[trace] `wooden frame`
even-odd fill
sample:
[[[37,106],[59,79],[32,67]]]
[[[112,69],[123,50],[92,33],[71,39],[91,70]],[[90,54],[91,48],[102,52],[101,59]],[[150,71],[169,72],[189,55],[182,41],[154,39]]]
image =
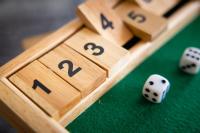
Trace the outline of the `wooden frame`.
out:
[[[51,34],[51,32],[47,32],[49,33],[45,33],[37,35],[36,35],[29,37],[23,39],[22,42],[21,46],[22,46],[24,50],[29,48],[35,44],[36,44],[41,40],[47,36]]]
[[[190,1],[175,13],[168,19],[168,29],[162,34],[152,42],[147,42],[141,41],[136,44],[131,48],[129,49],[130,53],[130,57],[128,59],[126,64],[122,67],[111,77],[106,79],[106,81],[95,90],[69,111],[62,117],[57,121],[51,118],[47,115],[37,106],[12,84],[8,79],[9,76],[28,64],[42,55],[60,44],[79,30],[84,26],[82,22],[78,19],[76,19],[71,22],[45,38],[29,49],[0,68],[0,104],[1,108],[0,113],[6,117],[13,125],[21,131],[42,132],[68,132],[64,127],[70,123],[105,93],[114,85],[119,81],[127,74],[136,67],[150,55],[162,46],[168,40],[196,17],[197,17],[199,13],[200,1]]]

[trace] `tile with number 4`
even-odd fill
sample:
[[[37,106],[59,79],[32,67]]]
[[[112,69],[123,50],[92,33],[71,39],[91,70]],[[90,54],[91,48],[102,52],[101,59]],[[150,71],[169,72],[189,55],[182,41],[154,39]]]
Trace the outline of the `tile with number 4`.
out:
[[[76,104],[78,102],[79,102],[81,97],[80,92],[73,87],[58,76],[53,73],[53,72],[43,65],[38,61],[35,61],[30,64],[24,68],[20,70],[9,78],[10,81],[14,84],[26,95],[43,110],[49,115],[54,118],[57,119]]]
[[[126,2],[121,3],[116,9],[116,12],[121,16],[125,23],[129,26],[136,36],[137,36],[145,40],[152,40],[154,39],[162,33],[167,27],[167,20],[159,16],[157,16],[142,9],[133,4],[133,3],[124,1]]]
[[[86,57],[94,62],[103,68],[107,71],[109,76],[110,76],[116,72],[126,61],[129,55],[129,52],[125,49],[120,46],[114,44],[96,33],[86,28],[83,28],[66,41],[64,43]]]
[[[78,12],[77,12],[79,16],[86,25],[88,27],[93,30],[97,32],[104,37],[113,42],[121,46],[123,45],[130,40],[133,36],[131,32],[129,30],[123,23],[119,16],[112,10],[104,0],[89,0],[78,6]]]

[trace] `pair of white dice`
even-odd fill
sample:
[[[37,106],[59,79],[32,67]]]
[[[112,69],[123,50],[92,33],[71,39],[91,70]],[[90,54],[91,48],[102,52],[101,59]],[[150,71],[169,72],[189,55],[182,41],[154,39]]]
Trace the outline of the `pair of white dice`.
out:
[[[144,87],[142,92],[144,97],[148,100],[154,103],[158,103],[162,102],[162,101],[165,97],[167,92],[169,91],[170,85],[169,81],[165,78],[159,75],[155,74],[149,77],[145,83]],[[187,73],[192,74],[196,74],[199,72],[200,68],[200,49],[192,47],[188,47],[184,52],[180,61],[180,65],[179,65],[182,70]]]
[[[184,52],[180,61],[180,64],[179,65],[182,71],[183,71],[190,74],[197,74],[199,72],[200,68],[200,49],[194,47],[191,47],[187,48]]]

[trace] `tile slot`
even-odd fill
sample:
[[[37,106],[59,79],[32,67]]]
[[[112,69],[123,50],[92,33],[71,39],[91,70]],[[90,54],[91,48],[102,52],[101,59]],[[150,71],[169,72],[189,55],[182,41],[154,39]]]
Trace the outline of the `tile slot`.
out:
[[[139,37],[135,36],[130,40],[124,45],[123,44],[123,48],[124,48],[128,50],[130,49],[140,41],[141,41],[141,40]]]
[[[173,14],[187,3],[191,0],[181,0],[179,3],[166,13],[163,15],[163,17],[168,18],[173,15]]]

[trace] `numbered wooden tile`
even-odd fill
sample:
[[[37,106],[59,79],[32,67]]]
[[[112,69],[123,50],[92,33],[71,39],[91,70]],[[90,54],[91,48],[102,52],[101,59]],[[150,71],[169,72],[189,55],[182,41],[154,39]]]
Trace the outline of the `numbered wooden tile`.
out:
[[[172,8],[179,2],[181,1],[179,0],[134,0],[134,2],[135,2],[142,8],[154,14],[161,16],[171,9]]]
[[[81,91],[82,97],[84,97],[94,90],[96,88],[105,81],[106,77],[106,71],[101,68],[84,57],[72,49],[65,45],[60,45],[60,46],[56,48],[38,60],[40,61],[51,69],[68,82],[79,90]]]
[[[80,101],[80,96],[81,98],[80,92],[56,75],[50,70],[43,65],[37,61],[35,61],[30,64],[13,75],[8,79],[14,84],[26,95],[49,115],[54,118],[57,119],[67,111],[78,102]]]
[[[128,29],[123,23],[119,16],[110,8],[109,7],[104,0],[89,0],[78,6],[78,12],[77,12],[79,16],[86,25],[87,26],[100,34],[104,37],[113,42],[121,46],[123,45],[130,40],[133,36],[131,32]]]
[[[124,2],[118,6],[116,10],[117,12],[122,18],[127,25],[128,25],[135,35],[145,40],[152,40],[154,39],[165,30],[166,30],[167,26],[167,20],[163,18],[152,14],[140,8],[129,2]]]
[[[90,30],[86,28],[83,28],[83,29],[76,33],[75,35],[70,38],[65,42],[64,43],[91,60],[106,70],[107,70],[109,76],[110,76],[116,72],[126,61],[127,57],[128,59],[129,52],[123,48],[117,45],[115,45],[111,42],[97,34]]]

